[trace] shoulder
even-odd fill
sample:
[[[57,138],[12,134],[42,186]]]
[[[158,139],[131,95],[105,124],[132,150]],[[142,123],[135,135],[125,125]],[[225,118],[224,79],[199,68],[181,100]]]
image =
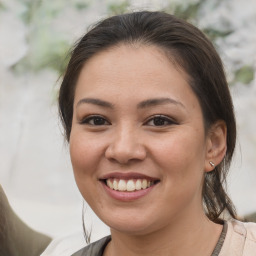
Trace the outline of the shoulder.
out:
[[[256,223],[252,223],[248,222],[250,223],[244,223],[244,226],[246,230],[246,239],[245,248],[244,250],[249,252],[252,254],[248,254],[248,255],[252,255],[253,252],[254,256],[256,253]],[[247,256],[246,254],[245,256]]]
[[[244,225],[247,231],[247,237],[255,242],[256,242],[256,223],[248,222],[249,223],[244,223]]]
[[[93,243],[92,243],[76,252],[77,253],[72,254],[72,256],[84,256],[89,255],[98,256],[102,256],[105,248],[107,244],[108,244],[111,239],[111,236],[107,236],[103,238]]]
[[[107,244],[111,239],[110,235],[88,245],[86,245],[85,240],[81,232],[77,232],[70,235],[63,237],[58,238],[53,240],[43,253],[42,252],[41,256],[71,256],[69,255],[76,256],[97,255],[101,255],[100,253],[104,251],[104,249]]]
[[[84,238],[82,232],[75,232],[69,235],[60,237],[53,240],[46,249],[41,255],[42,256],[69,256],[73,254],[75,252],[86,246],[86,243]]]
[[[228,221],[228,229],[229,227],[232,231],[240,236],[246,238],[244,239],[250,240],[256,243],[256,223],[248,222],[243,222],[236,220],[230,220],[232,221]]]
[[[221,251],[219,255],[219,256],[232,255],[251,256],[255,256],[256,246],[256,223],[247,223],[235,220],[232,219],[227,222],[228,226],[228,228],[225,240]]]

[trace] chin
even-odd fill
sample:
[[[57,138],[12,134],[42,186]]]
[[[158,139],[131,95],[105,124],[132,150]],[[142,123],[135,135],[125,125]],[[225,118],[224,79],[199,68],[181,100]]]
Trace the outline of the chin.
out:
[[[102,220],[106,223],[105,224],[109,226],[111,230],[114,230],[122,233],[136,235],[144,235],[153,231],[152,230],[153,223],[149,223],[149,221],[145,219],[145,216],[140,216],[141,218],[135,217],[127,215],[123,218],[119,216],[115,216],[114,218],[108,218],[105,222],[103,218]]]
[[[148,227],[146,227],[143,225],[129,225],[125,224],[127,225],[118,225],[110,226],[111,231],[114,230],[124,234],[136,236],[140,236],[148,234],[151,232]]]

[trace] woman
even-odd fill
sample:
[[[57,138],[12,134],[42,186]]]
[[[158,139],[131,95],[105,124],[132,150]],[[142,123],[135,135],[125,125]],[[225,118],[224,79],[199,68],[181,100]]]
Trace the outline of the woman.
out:
[[[77,185],[83,197],[100,219],[110,227],[111,235],[78,251],[72,255],[102,255],[106,256],[127,255],[195,255],[199,256],[214,255],[255,255],[256,247],[256,227],[252,224],[245,224],[237,221],[234,207],[223,186],[235,147],[236,137],[236,127],[232,102],[220,59],[211,43],[198,29],[184,21],[163,12],[136,12],[108,18],[99,23],[80,40],[74,49],[60,89],[59,100],[60,113],[70,147],[71,160]],[[224,222],[223,217],[230,220]]]

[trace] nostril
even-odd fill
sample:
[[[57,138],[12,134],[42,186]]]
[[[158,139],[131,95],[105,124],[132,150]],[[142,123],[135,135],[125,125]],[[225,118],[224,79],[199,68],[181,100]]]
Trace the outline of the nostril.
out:
[[[125,164],[125,165],[131,162],[132,161],[140,161],[145,159],[146,155],[146,151],[144,146],[137,143],[123,143],[122,145],[120,141],[117,145],[117,143],[109,145],[105,152],[105,157],[109,160],[114,162],[118,162],[120,164]]]

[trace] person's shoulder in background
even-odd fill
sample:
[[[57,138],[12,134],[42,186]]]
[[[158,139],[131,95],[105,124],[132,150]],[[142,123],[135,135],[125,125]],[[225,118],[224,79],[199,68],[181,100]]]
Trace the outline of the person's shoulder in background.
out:
[[[86,246],[86,244],[85,239],[82,232],[76,231],[78,232],[73,233],[69,235],[57,238],[52,241],[46,249],[41,255],[42,256],[69,256],[73,254],[75,252]]]
[[[38,256],[48,245],[51,241],[51,238],[43,234],[32,229],[21,220],[15,213],[11,207],[9,203],[6,195],[1,185],[0,186],[0,255],[25,256]]]
[[[256,212],[253,212],[253,213],[245,215],[243,218],[243,221],[246,222],[255,222],[256,224]]]

